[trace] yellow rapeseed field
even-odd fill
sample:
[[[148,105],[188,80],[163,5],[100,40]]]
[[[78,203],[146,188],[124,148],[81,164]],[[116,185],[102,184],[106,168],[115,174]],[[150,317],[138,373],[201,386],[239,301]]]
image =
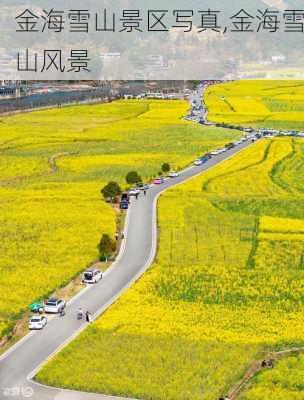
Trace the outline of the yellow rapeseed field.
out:
[[[274,369],[264,371],[257,376],[251,383],[245,392],[240,396],[240,400],[303,400],[304,397],[303,392],[304,361],[303,354],[297,356],[293,356],[279,361]]]
[[[256,357],[261,357],[263,351],[303,343],[304,263],[303,249],[304,197],[299,173],[304,167],[301,139],[279,138],[261,141],[201,175],[163,194],[159,203],[159,249],[154,265],[116,304],[43,368],[38,375],[39,380],[52,385],[137,398],[159,400],[214,400],[225,394],[242,375]],[[268,397],[247,397],[251,400],[268,399]],[[297,169],[291,169],[289,165],[298,165]]]
[[[283,129],[303,129],[304,117],[304,85],[303,81],[279,81],[247,80],[233,82],[212,86],[207,91],[205,99],[207,107],[209,111],[208,117],[211,121],[246,126],[250,126],[271,127]]]
[[[240,133],[211,128],[207,129],[182,120],[189,106],[185,101],[118,101],[110,104],[78,106],[40,111],[1,118],[0,131],[0,300],[0,338],[10,330],[32,301],[46,296],[59,287],[67,283],[97,257],[97,244],[104,232],[113,237],[116,229],[116,212],[101,199],[100,189],[111,180],[117,180],[123,187],[126,173],[135,167],[145,180],[156,175],[165,161],[177,168],[184,166],[200,154],[238,137]],[[58,168],[54,170],[54,159]]]

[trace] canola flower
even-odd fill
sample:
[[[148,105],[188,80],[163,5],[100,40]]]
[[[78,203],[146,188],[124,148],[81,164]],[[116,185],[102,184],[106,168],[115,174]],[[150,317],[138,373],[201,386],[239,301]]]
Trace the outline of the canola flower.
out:
[[[135,167],[145,180],[157,174],[163,162],[169,162],[174,168],[183,167],[198,155],[240,136],[238,132],[227,132],[218,128],[205,129],[183,120],[189,105],[183,101],[152,101],[120,101],[109,104],[66,107],[4,117],[0,125],[0,288],[0,338],[12,328],[31,302],[47,296],[57,288],[66,284],[97,258],[97,245],[103,232],[113,237],[116,229],[116,212],[101,199],[100,190],[109,181],[116,180],[123,186],[126,173]],[[51,174],[49,161],[55,154],[65,154],[56,160],[58,170]]]
[[[285,187],[277,183],[290,160],[289,156],[301,141],[284,138],[258,142],[234,157],[162,195],[159,204],[159,247],[156,261],[149,271],[109,310],[43,368],[38,374],[38,380],[51,385],[137,398],[169,400],[199,399],[212,400],[221,396],[243,375],[254,358],[261,357],[262,351],[303,342],[303,297],[304,281],[303,258],[303,193],[294,189],[297,171],[289,170],[288,177],[284,175]],[[296,152],[297,164],[303,165],[302,155]],[[74,373],[72,378],[68,372],[72,366]],[[299,234],[296,240],[289,238]]]
[[[282,81],[244,80],[242,81],[232,82],[211,86],[207,91],[205,100],[209,112],[208,116],[211,121],[232,124],[249,126],[272,127],[283,129],[302,129],[304,120],[304,85],[303,81]]]
[[[274,369],[263,371],[250,384],[246,391],[240,396],[240,400],[303,400],[303,388],[304,366],[304,358],[302,354],[297,356],[292,356],[281,360],[275,365]]]

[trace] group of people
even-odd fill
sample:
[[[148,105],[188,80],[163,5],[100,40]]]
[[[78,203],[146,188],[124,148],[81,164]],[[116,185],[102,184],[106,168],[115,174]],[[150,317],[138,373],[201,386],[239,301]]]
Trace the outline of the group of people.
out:
[[[92,316],[90,312],[88,311],[85,312],[85,315],[81,307],[79,307],[77,313],[77,318],[79,319],[83,319],[84,314],[85,316],[86,322],[91,322],[92,320]]]

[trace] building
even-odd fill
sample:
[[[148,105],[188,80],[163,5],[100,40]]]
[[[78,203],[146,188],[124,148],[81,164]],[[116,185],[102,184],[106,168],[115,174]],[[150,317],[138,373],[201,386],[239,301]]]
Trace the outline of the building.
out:
[[[271,57],[271,60],[273,64],[284,64],[286,60],[286,57],[283,55],[275,55]]]

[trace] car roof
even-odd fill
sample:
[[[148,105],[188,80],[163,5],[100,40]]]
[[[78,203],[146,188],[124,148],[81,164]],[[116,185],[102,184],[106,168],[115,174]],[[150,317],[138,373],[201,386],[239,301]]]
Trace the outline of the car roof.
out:
[[[47,299],[47,302],[58,302],[61,300],[59,299],[54,297],[50,297],[52,298]]]

